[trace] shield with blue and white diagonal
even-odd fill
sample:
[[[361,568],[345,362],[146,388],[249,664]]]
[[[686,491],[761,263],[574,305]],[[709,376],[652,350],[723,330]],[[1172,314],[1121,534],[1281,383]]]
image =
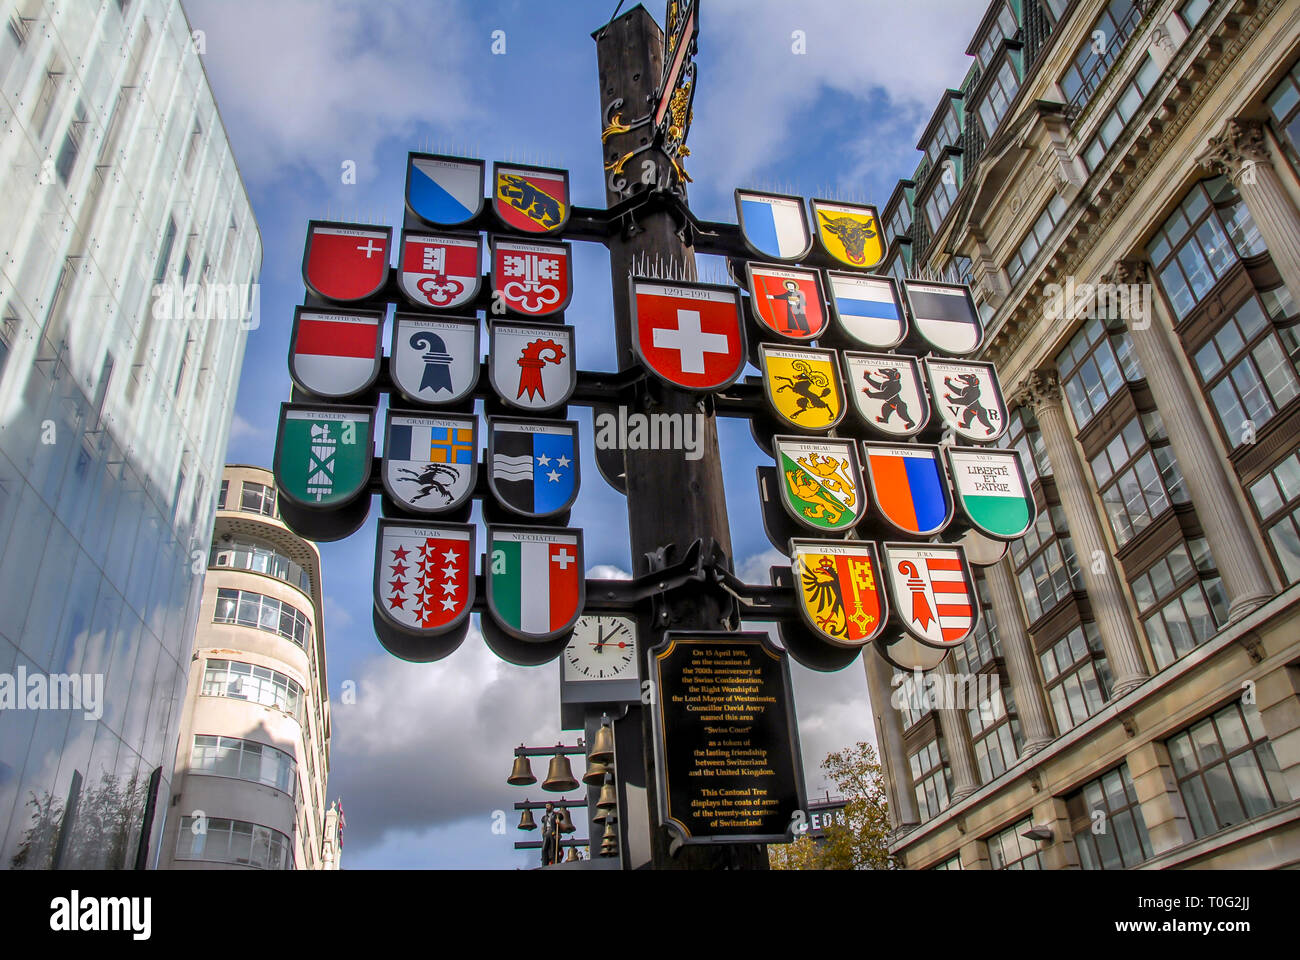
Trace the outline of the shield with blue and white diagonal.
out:
[[[484,164],[482,160],[418,153],[410,153],[408,159],[406,190],[406,203],[409,210],[426,223],[436,226],[454,226],[466,223],[476,217],[484,206]]]
[[[489,487],[497,501],[512,512],[529,517],[549,517],[568,511],[576,499],[580,483],[577,423],[573,421],[539,421],[489,416],[488,463]]]

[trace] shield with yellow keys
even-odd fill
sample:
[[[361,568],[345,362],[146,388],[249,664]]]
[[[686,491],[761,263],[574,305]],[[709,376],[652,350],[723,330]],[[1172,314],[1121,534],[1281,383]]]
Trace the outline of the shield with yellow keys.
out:
[[[832,541],[792,539],[789,548],[800,613],[805,623],[822,638],[839,647],[860,647],[870,642],[881,633],[888,618],[888,610],[875,545],[866,541]]]
[[[864,269],[873,267],[884,258],[884,246],[879,217],[875,207],[870,205],[840,203],[813,199],[812,204],[813,218],[819,242],[823,250],[836,260],[853,268]]]
[[[821,432],[835,427],[844,416],[845,404],[839,377],[835,350],[802,347],[790,348],[760,343],[759,351],[765,391],[770,405],[782,422],[804,432]]]

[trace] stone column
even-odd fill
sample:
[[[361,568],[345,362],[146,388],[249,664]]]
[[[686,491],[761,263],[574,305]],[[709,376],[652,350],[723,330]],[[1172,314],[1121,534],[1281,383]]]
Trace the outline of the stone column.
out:
[[[1129,318],[1130,337],[1164,424],[1171,446],[1230,601],[1229,618],[1238,619],[1270,599],[1275,591],[1255,543],[1249,532],[1253,523],[1238,501],[1236,479],[1217,453],[1200,412],[1201,400],[1190,386],[1170,340],[1174,326],[1163,297],[1151,291],[1149,317]],[[1113,282],[1150,289],[1148,264],[1143,261],[1120,261],[1111,277]]]
[[[1050,368],[1032,372],[1015,394],[1013,404],[1029,403],[1035,413],[1048,454],[1093,614],[1114,678],[1113,696],[1117,697],[1139,686],[1149,675],[1132,619],[1125,601],[1116,565],[1097,514],[1062,403],[1058,373]]]
[[[966,684],[954,684],[950,681],[954,674],[951,664],[952,657],[948,657],[932,672],[941,685],[942,700],[937,711],[940,727],[948,748],[948,758],[953,778],[953,784],[950,802],[955,803],[974,793],[980,786],[979,774],[974,761],[969,731],[964,714],[963,698],[956,697],[950,698],[947,693],[968,689]]]
[[[1200,164],[1215,173],[1226,174],[1239,191],[1287,287],[1295,296],[1300,297],[1300,214],[1281,181],[1269,149],[1267,130],[1261,121],[1241,118],[1227,120],[1221,135],[1209,139],[1207,151],[1199,158]]]
[[[1128,771],[1138,797],[1141,814],[1151,841],[1153,854],[1158,855],[1181,846],[1195,839],[1187,812],[1177,785],[1168,751],[1163,742],[1151,741],[1136,748],[1126,756]]]
[[[1260,717],[1283,778],[1290,792],[1290,797],[1278,797],[1279,802],[1300,799],[1300,668],[1281,664],[1258,681],[1256,687],[1256,703]]]
[[[862,657],[868,682],[870,703],[874,717],[880,758],[890,802],[890,816],[895,829],[919,825],[920,819],[903,739],[903,728],[901,715],[891,702],[893,690],[890,685],[891,667],[875,649],[864,649]]]
[[[991,602],[997,623],[997,634],[1003,651],[1021,728],[1025,740],[1021,756],[1029,756],[1050,743],[1055,738],[1036,664],[1032,642],[1025,629],[1018,597],[1019,590],[1010,568],[1010,560],[1005,559],[982,569],[989,588]]]

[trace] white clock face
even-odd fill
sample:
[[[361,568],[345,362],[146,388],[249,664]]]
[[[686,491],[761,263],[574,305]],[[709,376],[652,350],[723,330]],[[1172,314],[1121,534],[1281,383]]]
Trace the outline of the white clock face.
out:
[[[564,652],[565,676],[571,681],[637,678],[636,626],[634,621],[625,617],[590,615],[578,619],[570,642]]]

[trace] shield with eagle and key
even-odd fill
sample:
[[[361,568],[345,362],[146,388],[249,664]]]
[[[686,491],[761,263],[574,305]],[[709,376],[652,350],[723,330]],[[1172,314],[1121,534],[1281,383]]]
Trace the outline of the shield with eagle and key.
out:
[[[806,625],[828,642],[840,647],[861,647],[879,636],[888,618],[888,607],[880,577],[880,567],[875,545],[867,541],[790,539],[789,548],[792,570],[796,579],[797,606]]]

